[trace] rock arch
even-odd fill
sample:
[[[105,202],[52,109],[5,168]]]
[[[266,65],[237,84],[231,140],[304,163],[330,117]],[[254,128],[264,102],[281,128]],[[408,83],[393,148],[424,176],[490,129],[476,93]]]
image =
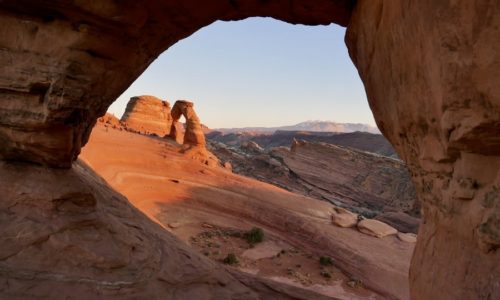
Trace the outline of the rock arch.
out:
[[[86,141],[96,120],[128,85],[161,53],[178,41],[216,20],[238,20],[253,16],[268,16],[291,23],[316,25],[334,22],[347,27],[346,45],[364,83],[372,111],[381,130],[408,164],[422,204],[423,220],[410,274],[411,295],[413,299],[447,298],[464,299],[499,298],[498,279],[500,275],[499,227],[500,213],[500,87],[500,2],[493,0],[450,1],[416,0],[394,1],[372,0],[220,0],[203,3],[193,0],[105,1],[45,2],[26,0],[3,0],[0,7],[0,159],[41,164],[51,168],[70,168]],[[16,179],[3,162],[1,187],[6,190]],[[23,172],[32,172],[26,165]],[[75,176],[85,176],[78,170]]]
[[[180,125],[179,120],[183,115],[186,120],[186,126],[183,139],[183,144],[193,146],[206,146],[205,137],[202,128],[201,123],[194,109],[194,103],[184,100],[177,100],[174,105],[171,111],[172,120],[172,124],[170,132],[170,137],[174,139],[174,140],[178,140],[180,132],[179,127]]]

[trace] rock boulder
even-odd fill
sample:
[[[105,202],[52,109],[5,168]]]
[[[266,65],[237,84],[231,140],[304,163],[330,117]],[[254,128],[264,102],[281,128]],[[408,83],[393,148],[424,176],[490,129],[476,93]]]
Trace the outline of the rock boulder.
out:
[[[397,235],[398,239],[405,242],[410,243],[416,243],[417,239],[417,238],[416,234],[410,233],[406,233],[398,232]]]
[[[337,207],[335,207],[332,213],[331,217],[332,223],[340,227],[352,227],[356,225],[358,221],[358,215],[351,212],[343,208]]]
[[[380,221],[372,219],[365,219],[360,221],[357,225],[359,231],[366,234],[379,238],[382,238],[389,235],[393,235],[399,233],[396,229],[389,225]]]

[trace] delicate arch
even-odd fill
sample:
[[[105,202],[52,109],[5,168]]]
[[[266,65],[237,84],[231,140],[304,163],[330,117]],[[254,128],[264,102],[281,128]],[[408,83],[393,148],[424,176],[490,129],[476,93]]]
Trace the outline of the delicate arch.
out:
[[[194,146],[205,146],[206,143],[204,134],[202,128],[201,123],[194,109],[194,103],[184,100],[177,100],[174,105],[171,111],[172,119],[172,124],[170,133],[170,137],[178,141],[180,132],[180,126],[179,120],[181,116],[184,116],[186,120],[186,126],[183,139],[183,144]]]

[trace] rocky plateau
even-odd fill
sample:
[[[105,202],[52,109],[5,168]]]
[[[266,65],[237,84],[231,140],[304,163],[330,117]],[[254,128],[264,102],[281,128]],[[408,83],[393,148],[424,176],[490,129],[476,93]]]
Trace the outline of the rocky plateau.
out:
[[[285,189],[289,191],[332,203],[349,209],[365,217],[381,219],[404,232],[417,233],[418,229],[420,213],[419,205],[410,175],[407,170],[405,165],[399,160],[351,148],[329,144],[294,140],[289,147],[274,147],[267,151],[253,141],[245,143],[239,147],[234,147],[218,142],[209,141],[209,149],[222,161],[230,164],[233,172],[258,179]]]
[[[271,133],[257,133],[250,131],[241,131],[233,133],[224,133],[220,131],[211,131],[206,134],[207,139],[216,142],[220,142],[229,146],[237,148],[250,142],[254,142],[263,148],[269,150],[272,148],[282,146],[289,147],[294,140],[300,140],[312,142],[320,142],[353,148],[364,151],[391,157],[398,158],[396,152],[387,139],[380,134],[376,134],[365,132],[323,132],[301,131],[293,131],[279,130]]]

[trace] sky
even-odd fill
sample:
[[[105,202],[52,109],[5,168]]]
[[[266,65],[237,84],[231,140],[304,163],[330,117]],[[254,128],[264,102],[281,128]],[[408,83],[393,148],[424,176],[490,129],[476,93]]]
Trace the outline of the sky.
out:
[[[315,26],[293,25],[269,18],[252,18],[241,21],[225,22],[218,21],[202,29],[171,47],[161,55],[148,68],[112,105],[108,111],[120,118],[131,96],[150,95],[169,101],[172,107],[176,99],[193,100],[195,109],[203,124],[213,128],[290,125],[309,120],[323,120],[347,123],[363,123],[375,125],[361,80],[348,55],[344,40],[345,28],[333,24],[328,26]]]

